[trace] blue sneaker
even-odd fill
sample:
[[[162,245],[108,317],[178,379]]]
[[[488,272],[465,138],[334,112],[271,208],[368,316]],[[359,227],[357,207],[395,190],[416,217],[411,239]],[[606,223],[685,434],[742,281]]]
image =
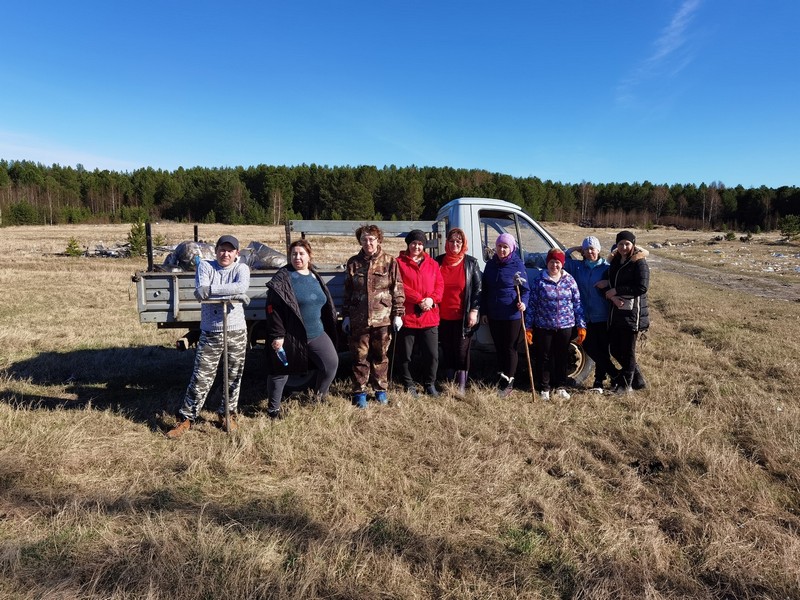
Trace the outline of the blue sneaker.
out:
[[[367,409],[367,396],[366,392],[357,392],[352,395],[352,399],[353,405],[360,409]]]
[[[429,396],[435,397],[439,397],[439,392],[433,383],[425,388],[425,394]]]
[[[384,390],[379,390],[375,392],[375,400],[379,403],[383,405],[384,405],[388,404],[387,392]]]

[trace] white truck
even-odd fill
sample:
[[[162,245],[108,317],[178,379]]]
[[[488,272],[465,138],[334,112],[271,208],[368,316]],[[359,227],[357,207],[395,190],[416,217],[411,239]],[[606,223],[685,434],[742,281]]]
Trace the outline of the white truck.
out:
[[[469,253],[477,259],[482,269],[494,250],[494,243],[498,235],[505,232],[512,234],[518,242],[520,252],[528,271],[529,280],[545,267],[546,253],[553,248],[565,248],[550,233],[519,206],[502,200],[485,198],[457,198],[440,207],[435,221],[383,221],[375,223],[383,229],[385,237],[401,237],[414,228],[429,232],[428,251],[435,256],[444,252],[445,233],[451,228],[460,227],[468,236]],[[132,279],[136,283],[138,308],[141,323],[154,323],[160,328],[186,328],[190,332],[178,342],[178,347],[188,347],[199,326],[201,305],[194,297],[194,272],[163,272],[152,265],[152,248],[148,229],[148,270],[135,273]],[[263,344],[267,284],[275,270],[252,270],[249,294],[251,301],[245,309],[251,344],[256,347]],[[293,240],[307,235],[352,236],[363,221],[293,220],[286,223],[286,249]],[[570,377],[577,385],[583,382],[591,372],[593,364],[580,346],[572,343]],[[320,270],[338,307],[342,304],[345,273],[340,269]],[[476,353],[493,352],[493,343],[487,326],[477,330],[473,346]],[[354,254],[358,248],[354,240]],[[344,339],[341,335],[340,346]]]

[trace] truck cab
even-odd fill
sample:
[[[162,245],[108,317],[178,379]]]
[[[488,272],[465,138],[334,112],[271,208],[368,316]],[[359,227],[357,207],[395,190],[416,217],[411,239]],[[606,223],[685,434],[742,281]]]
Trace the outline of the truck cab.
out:
[[[502,200],[483,198],[457,198],[442,206],[437,215],[437,221],[443,223],[445,231],[453,227],[460,227],[467,234],[470,254],[478,260],[482,271],[494,252],[496,238],[503,233],[510,233],[518,242],[518,250],[526,266],[530,276],[535,276],[544,268],[546,255],[553,248],[565,249],[562,245],[534,220],[519,206]]]
[[[525,264],[529,283],[534,278],[539,276],[540,271],[546,267],[545,261],[547,253],[554,248],[565,249],[554,237],[519,206],[499,199],[477,198],[457,198],[442,206],[437,215],[437,220],[446,231],[453,227],[458,227],[465,231],[468,239],[468,253],[478,259],[482,272],[494,253],[496,238],[503,233],[509,233],[517,240],[519,253]],[[474,343],[475,349],[489,352],[493,350],[493,343],[488,327],[480,327],[475,335]],[[576,347],[579,364],[586,360],[581,351]]]

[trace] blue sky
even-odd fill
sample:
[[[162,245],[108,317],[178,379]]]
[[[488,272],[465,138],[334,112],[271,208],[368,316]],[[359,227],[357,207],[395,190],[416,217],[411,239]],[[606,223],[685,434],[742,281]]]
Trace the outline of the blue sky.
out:
[[[478,169],[564,182],[722,183],[729,187],[800,185],[800,43],[796,30],[800,12],[798,0],[612,0],[436,1],[220,1],[56,2],[6,2],[0,39],[0,158],[123,171],[149,166],[157,168],[316,164],[320,165],[437,166]]]

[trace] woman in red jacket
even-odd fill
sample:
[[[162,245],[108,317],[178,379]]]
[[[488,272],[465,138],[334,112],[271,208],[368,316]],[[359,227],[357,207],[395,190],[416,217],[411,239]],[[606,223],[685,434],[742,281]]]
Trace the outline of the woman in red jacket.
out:
[[[423,366],[423,388],[425,393],[432,396],[440,395],[435,385],[438,366],[438,344],[439,306],[442,299],[444,284],[438,263],[424,251],[426,236],[422,230],[412,230],[406,237],[407,250],[400,253],[397,261],[405,292],[405,314],[403,318],[403,327],[398,333],[396,342],[399,346],[399,355],[400,375],[404,386],[409,393],[416,395],[417,389],[411,374],[411,358],[414,346],[418,340],[423,346],[425,362]]]

